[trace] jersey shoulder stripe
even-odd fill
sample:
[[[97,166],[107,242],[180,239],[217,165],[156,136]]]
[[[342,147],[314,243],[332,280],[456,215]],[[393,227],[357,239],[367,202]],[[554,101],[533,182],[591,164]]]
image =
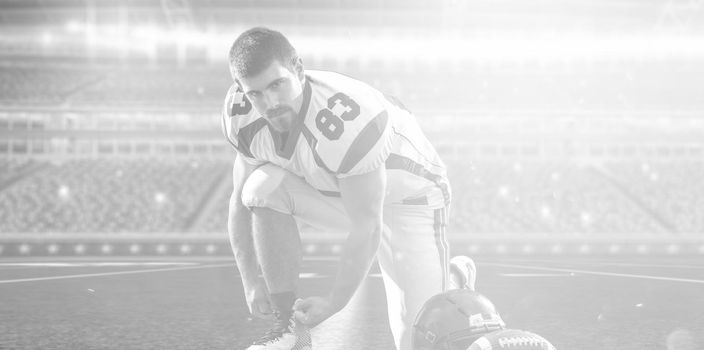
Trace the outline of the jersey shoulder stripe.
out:
[[[267,126],[266,120],[259,118],[253,122],[241,128],[237,134],[238,145],[237,149],[244,155],[250,158],[254,158],[250,147],[255,136],[260,130]]]
[[[364,127],[353,141],[344,157],[338,170],[339,173],[347,173],[353,169],[372,149],[382,136],[386,128],[388,121],[388,113],[384,111],[378,115]]]

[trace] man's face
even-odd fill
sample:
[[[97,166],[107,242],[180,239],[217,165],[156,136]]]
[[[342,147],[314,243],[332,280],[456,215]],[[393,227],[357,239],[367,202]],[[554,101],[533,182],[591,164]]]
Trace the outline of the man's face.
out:
[[[251,103],[260,114],[269,121],[273,128],[280,132],[289,131],[294,123],[302,103],[302,94],[304,83],[304,76],[302,64],[298,62],[291,71],[275,59],[270,66],[257,75],[249,77],[237,77],[240,86]]]

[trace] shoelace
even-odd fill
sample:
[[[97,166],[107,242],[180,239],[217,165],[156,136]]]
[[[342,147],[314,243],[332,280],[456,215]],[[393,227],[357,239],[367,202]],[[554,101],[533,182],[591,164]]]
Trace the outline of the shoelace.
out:
[[[273,342],[277,340],[287,333],[291,333],[291,329],[289,327],[290,321],[287,319],[281,319],[278,314],[277,316],[271,329],[270,329],[259,339],[252,344],[257,345],[264,345]]]

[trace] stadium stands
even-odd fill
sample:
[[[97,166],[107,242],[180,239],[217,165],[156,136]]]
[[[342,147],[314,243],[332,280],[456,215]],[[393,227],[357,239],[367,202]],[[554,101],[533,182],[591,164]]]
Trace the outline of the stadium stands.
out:
[[[702,208],[704,165],[696,162],[612,162],[602,165],[555,161],[471,161],[450,158],[448,162],[454,197],[449,230],[451,237],[466,234],[514,235],[519,234],[534,237],[607,237],[615,233],[622,235],[661,235],[703,232],[704,218],[697,209]],[[4,161],[0,163],[0,232],[225,232],[228,200],[231,191],[230,164],[227,160],[79,159],[56,164],[36,161]]]
[[[453,162],[449,166],[454,196],[450,232],[473,232],[511,235],[516,233],[549,236],[583,236],[606,235],[614,233],[625,234],[661,234],[667,232],[666,228],[635,200],[616,186],[595,166],[574,164],[570,162],[496,162],[485,161],[466,163]]]
[[[679,234],[704,233],[704,214],[700,208],[704,208],[704,164],[700,162],[620,162],[608,164],[607,170],[616,184],[644,207],[650,208],[654,214],[667,224],[674,233]]]
[[[209,105],[216,110],[221,106],[221,101],[232,81],[226,70],[219,72],[211,70],[201,71],[158,70],[138,69],[116,69],[105,72],[105,78],[97,84],[81,91],[71,98],[72,104],[92,106],[122,106],[126,105],[134,107],[144,106],[172,108],[185,105]]]
[[[0,192],[0,232],[186,232],[196,218],[211,188],[218,185],[228,170],[220,163],[209,161],[174,162],[151,159],[147,160],[74,160],[59,164],[46,164]]]
[[[70,95],[81,89],[86,89],[91,84],[101,79],[101,75],[91,70],[81,69],[47,69],[39,67],[0,67],[0,102],[2,106],[25,105],[39,106],[46,105],[59,105],[65,102]]]
[[[307,68],[339,70],[399,97],[411,110],[424,110],[430,135],[448,164],[454,195],[449,232],[455,235],[466,233],[493,235],[523,234],[533,236],[593,236],[654,234],[658,235],[695,233],[704,231],[704,218],[701,214],[704,166],[692,160],[641,161],[638,146],[631,146],[632,158],[625,154],[598,165],[598,161],[548,160],[538,157],[531,143],[514,144],[516,160],[505,157],[472,159],[462,152],[468,131],[476,135],[508,131],[529,132],[534,138],[552,135],[558,143],[567,132],[603,136],[602,129],[625,134],[635,127],[624,115],[633,112],[635,105],[655,114],[660,110],[675,112],[701,109],[702,99],[695,98],[700,89],[691,83],[702,80],[701,70],[662,71],[637,65],[629,67],[615,63],[608,69],[575,71],[532,67],[456,66],[446,67],[420,62],[389,67],[387,62],[316,60]],[[225,69],[180,69],[174,66],[144,67],[131,62],[131,66],[7,65],[0,67],[0,106],[5,108],[0,123],[0,132],[10,136],[0,143],[0,153],[31,157],[0,161],[0,232],[225,232],[230,165],[224,154],[193,162],[187,155],[193,141],[211,137],[202,130],[217,131],[219,124],[216,117],[231,79]],[[434,109],[462,119],[464,111],[489,111],[490,122],[476,121],[457,127],[450,117],[439,122],[432,118]],[[67,151],[74,144],[91,152],[63,152],[73,157],[80,153],[86,158],[63,158],[57,163],[46,162],[49,148],[63,143]],[[581,111],[578,121],[520,118],[531,113],[539,115],[543,110],[559,116],[560,111]],[[608,117],[621,123],[598,125],[603,120],[589,119],[589,111],[607,111]],[[694,125],[690,120],[667,132],[671,140]],[[33,160],[29,151],[34,140],[48,151]],[[650,115],[648,132],[662,131],[659,117]],[[163,147],[149,144],[151,136],[169,152],[142,152]],[[42,122],[33,123],[26,113],[43,113]],[[132,110],[110,119],[110,112],[125,107]],[[151,107],[160,108],[159,117],[148,118]],[[47,117],[53,110],[55,106],[64,119]],[[206,117],[188,107],[211,111]],[[491,114],[510,115],[501,122]],[[209,146],[192,146],[208,154]],[[96,119],[92,110],[109,115]],[[490,147],[504,147],[500,139]],[[506,134],[507,145],[515,140]],[[82,114],[70,115],[73,108]],[[677,92],[670,88],[676,82]]]

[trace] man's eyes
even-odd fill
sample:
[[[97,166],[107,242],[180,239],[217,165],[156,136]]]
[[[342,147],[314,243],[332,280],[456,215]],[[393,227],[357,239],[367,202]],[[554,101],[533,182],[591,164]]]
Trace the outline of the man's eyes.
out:
[[[271,83],[268,88],[271,89],[277,89],[281,87],[285,81],[285,80],[282,79]],[[246,95],[250,98],[255,99],[261,97],[262,93],[263,92],[257,91],[251,91],[246,93]]]
[[[279,87],[280,87],[283,82],[282,80],[278,80],[280,81],[276,81],[271,84],[271,88],[275,89]]]

